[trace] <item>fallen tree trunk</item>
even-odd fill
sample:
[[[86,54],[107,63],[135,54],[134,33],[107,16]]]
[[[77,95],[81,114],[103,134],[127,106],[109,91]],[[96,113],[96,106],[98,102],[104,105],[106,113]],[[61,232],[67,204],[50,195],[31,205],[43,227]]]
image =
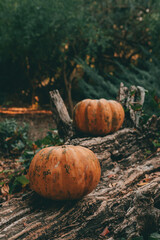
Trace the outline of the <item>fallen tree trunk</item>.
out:
[[[157,133],[160,128],[160,118],[153,116],[147,124],[141,131],[131,128],[125,128],[121,129],[115,133],[102,137],[81,137],[75,136],[67,140],[64,144],[80,145],[91,149],[97,156],[100,161],[102,172],[100,183],[94,191],[80,200],[74,201],[53,201],[42,198],[33,192],[18,196],[2,204],[0,212],[1,220],[1,226],[0,239],[14,240],[15,239],[39,239],[76,240],[107,239],[114,240],[122,238],[127,239],[131,239],[137,236],[143,236],[146,240],[151,233],[160,230],[160,156],[159,149],[155,149],[153,142],[157,137]]]

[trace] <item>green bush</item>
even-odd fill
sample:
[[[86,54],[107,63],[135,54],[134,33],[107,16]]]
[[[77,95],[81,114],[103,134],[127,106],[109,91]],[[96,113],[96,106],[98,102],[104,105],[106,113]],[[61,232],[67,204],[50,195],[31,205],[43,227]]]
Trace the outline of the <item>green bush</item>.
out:
[[[13,154],[14,155],[18,155],[23,151],[26,146],[28,139],[28,126],[25,122],[23,125],[24,126],[20,126],[15,119],[7,119],[2,122],[0,122],[0,150],[4,156]]]

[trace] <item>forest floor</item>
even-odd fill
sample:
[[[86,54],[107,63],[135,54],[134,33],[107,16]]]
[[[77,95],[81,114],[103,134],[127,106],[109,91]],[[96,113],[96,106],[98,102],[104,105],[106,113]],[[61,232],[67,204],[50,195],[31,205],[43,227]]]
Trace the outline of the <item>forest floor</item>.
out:
[[[35,140],[40,139],[46,136],[46,133],[51,129],[55,129],[56,127],[55,123],[53,119],[52,112],[50,111],[45,110],[37,111],[31,111],[27,113],[19,113],[13,114],[13,112],[9,109],[8,108],[8,113],[5,113],[1,112],[2,110],[1,108],[0,110],[0,122],[6,120],[4,119],[9,119],[13,118],[17,120],[17,122],[21,125],[23,125],[24,122],[28,124],[29,126],[29,139],[31,140]]]
[[[29,113],[23,113],[13,114],[10,109],[8,109],[8,113],[0,113],[0,122],[4,121],[6,119],[15,119],[18,123],[18,124],[22,125],[25,123],[27,123],[29,127],[28,130],[28,139],[34,142],[35,141],[41,139],[43,139],[47,134],[47,132],[51,130],[56,128],[56,126],[53,119],[52,113],[49,111],[43,110],[38,112],[34,111],[33,111]],[[13,196],[15,196],[15,192],[13,195],[9,193],[9,189],[10,191],[8,184],[10,182],[10,178],[15,174],[15,171],[19,173],[19,172],[23,172],[24,168],[23,164],[19,161],[19,156],[12,156],[5,158],[7,157],[0,156],[0,203],[10,199]],[[22,190],[24,191],[27,189],[23,188]]]

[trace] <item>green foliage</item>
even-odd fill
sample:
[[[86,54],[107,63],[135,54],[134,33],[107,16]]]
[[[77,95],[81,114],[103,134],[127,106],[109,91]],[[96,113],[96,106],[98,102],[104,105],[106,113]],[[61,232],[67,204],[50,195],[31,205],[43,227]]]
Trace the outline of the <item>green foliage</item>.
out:
[[[160,234],[156,232],[157,233],[153,233],[150,235],[148,240],[160,240]]]
[[[24,169],[17,172],[17,170],[14,174],[10,175],[10,181],[9,185],[10,189],[10,193],[16,192],[21,190],[29,184],[29,180],[26,177],[26,175],[30,165],[30,163],[34,156],[40,149],[51,146],[59,145],[63,144],[63,140],[59,138],[59,136],[57,130],[53,130],[51,129],[43,139],[38,139],[38,140],[34,142],[30,141],[29,143],[29,140],[25,150],[23,152],[18,161],[22,163],[23,168]]]
[[[30,149],[26,149],[20,157],[19,160],[19,162],[21,162],[25,169],[25,171],[28,169],[31,161],[34,156],[39,150],[34,151],[32,148],[28,148]]]
[[[29,180],[27,179],[25,175],[21,175],[17,176],[13,174],[13,175],[10,181],[9,185],[10,191],[8,191],[12,194],[14,192],[16,192],[22,190],[22,188],[24,188],[29,184]]]
[[[58,132],[55,130],[50,130],[44,138],[36,140],[35,142],[30,141],[28,145],[28,146],[20,157],[19,160],[23,165],[26,171],[28,169],[31,161],[35,154],[41,149],[46,147],[58,145],[62,145],[63,144],[63,140],[60,138],[59,137]]]
[[[48,94],[48,91],[54,87],[60,90],[63,97],[67,100],[67,84],[70,82],[72,86],[72,95],[78,100],[89,97],[94,98],[114,98],[117,94],[120,81],[125,82],[129,87],[131,84],[144,86],[148,90],[155,90],[158,97],[160,95],[159,78],[160,35],[159,31],[160,27],[160,0],[149,0],[145,1],[127,0],[91,0],[87,1],[81,0],[33,0],[17,0],[13,1],[9,0],[5,0],[0,3],[0,72],[1,81],[0,86],[6,93],[17,92],[27,102],[36,94],[43,96]],[[72,71],[77,67],[77,58],[81,63],[84,73],[79,76],[77,75],[71,80]],[[48,87],[43,87],[43,79],[48,79]],[[8,101],[4,97],[0,101]],[[25,90],[25,94],[22,94],[22,90]]]
[[[160,240],[160,234],[157,232],[153,233],[146,239],[151,240]],[[143,240],[144,239],[143,236],[138,236],[140,237],[136,237],[129,239],[132,240]],[[120,238],[120,240],[127,240],[124,238]]]
[[[0,38],[0,55],[1,83],[1,87],[5,88],[9,93],[10,89],[15,91],[24,89],[29,91],[29,95],[38,87],[42,80],[49,77],[49,78],[59,71],[59,67],[63,60],[63,55],[59,48],[66,42],[66,39],[69,34],[65,29],[67,24],[72,22],[77,6],[75,5],[76,1],[54,1],[46,0],[48,1],[37,0],[33,1],[29,0],[19,1],[21,0],[12,1],[4,0],[0,5],[0,36],[4,36]],[[70,32],[70,24],[68,29]]]
[[[152,143],[155,148],[155,149],[160,148],[160,133],[158,132],[157,131],[155,139],[152,141]]]
[[[2,122],[0,122],[0,150],[4,156],[7,155],[15,154],[19,154],[23,151],[26,146],[28,140],[27,136],[28,132],[28,126],[25,122],[23,125],[24,126],[20,126],[15,119],[7,119]]]
[[[156,114],[154,115],[160,116],[160,104],[156,101],[156,97],[158,98],[159,101],[159,97],[157,97],[157,92],[158,92],[159,89],[156,90],[152,91],[150,90],[146,95],[143,111],[143,123],[144,123],[149,119],[151,115]]]
[[[47,146],[61,145],[63,142],[64,141],[60,138],[59,137],[58,133],[56,129],[50,129],[50,131],[48,131],[47,135],[42,139],[37,139],[39,140],[35,141],[35,145],[36,144],[38,148],[43,148]]]
[[[101,26],[99,26],[101,30],[101,37],[108,40],[108,44],[104,44],[105,48],[101,46],[97,48],[97,52],[93,51],[90,52],[90,59],[94,58],[94,62],[81,60],[79,62],[83,67],[85,74],[82,79],[79,80],[79,87],[82,92],[82,98],[99,98],[103,97],[108,98],[115,98],[118,91],[120,82],[122,82],[129,87],[131,85],[139,85],[145,87],[146,90],[149,90],[145,111],[147,111],[147,115],[151,115],[155,112],[159,115],[159,110],[156,105],[153,107],[154,100],[153,91],[155,91],[155,95],[160,96],[160,75],[159,52],[160,46],[156,39],[160,38],[159,32],[160,2],[156,1],[107,1],[103,4],[104,10],[100,9],[102,8],[100,3],[97,7],[95,19],[101,14],[103,16],[103,20]],[[95,45],[94,49],[98,44],[96,41],[91,42]],[[102,14],[105,10],[106,15]]]
[[[146,93],[145,100],[143,108],[143,117],[142,121],[143,123],[147,121],[150,116],[154,114],[158,116],[160,115],[160,103],[159,105],[160,99],[159,101],[160,95],[160,66],[158,62],[157,61],[149,62],[149,61],[145,63],[145,69],[141,69],[137,67],[132,64],[131,63],[130,68],[127,68],[118,63],[117,63],[121,72],[120,76],[116,74],[115,78],[125,83],[125,85],[129,87],[130,85],[141,86],[145,88],[146,89]]]
[[[83,69],[85,73],[85,77],[81,79],[78,80],[79,90],[82,91],[82,97],[85,98],[89,98],[93,99],[98,98],[112,98],[116,96],[117,95],[118,87],[120,83],[120,82],[118,79],[116,83],[114,79],[111,74],[107,74],[106,79],[104,79],[104,77],[100,75],[96,69],[89,66],[88,66],[86,62],[81,60],[82,59],[77,59],[77,63],[80,64]]]

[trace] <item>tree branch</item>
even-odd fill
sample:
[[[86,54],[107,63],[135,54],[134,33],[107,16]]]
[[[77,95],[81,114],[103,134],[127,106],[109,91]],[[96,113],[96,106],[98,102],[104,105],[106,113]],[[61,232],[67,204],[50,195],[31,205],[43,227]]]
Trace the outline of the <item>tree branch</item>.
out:
[[[56,123],[59,135],[61,137],[66,140],[67,139],[72,137],[74,133],[73,127],[72,125],[72,121],[69,115],[66,107],[60,95],[58,90],[54,90],[49,92],[50,96],[51,104],[51,109],[53,113],[53,117]]]

